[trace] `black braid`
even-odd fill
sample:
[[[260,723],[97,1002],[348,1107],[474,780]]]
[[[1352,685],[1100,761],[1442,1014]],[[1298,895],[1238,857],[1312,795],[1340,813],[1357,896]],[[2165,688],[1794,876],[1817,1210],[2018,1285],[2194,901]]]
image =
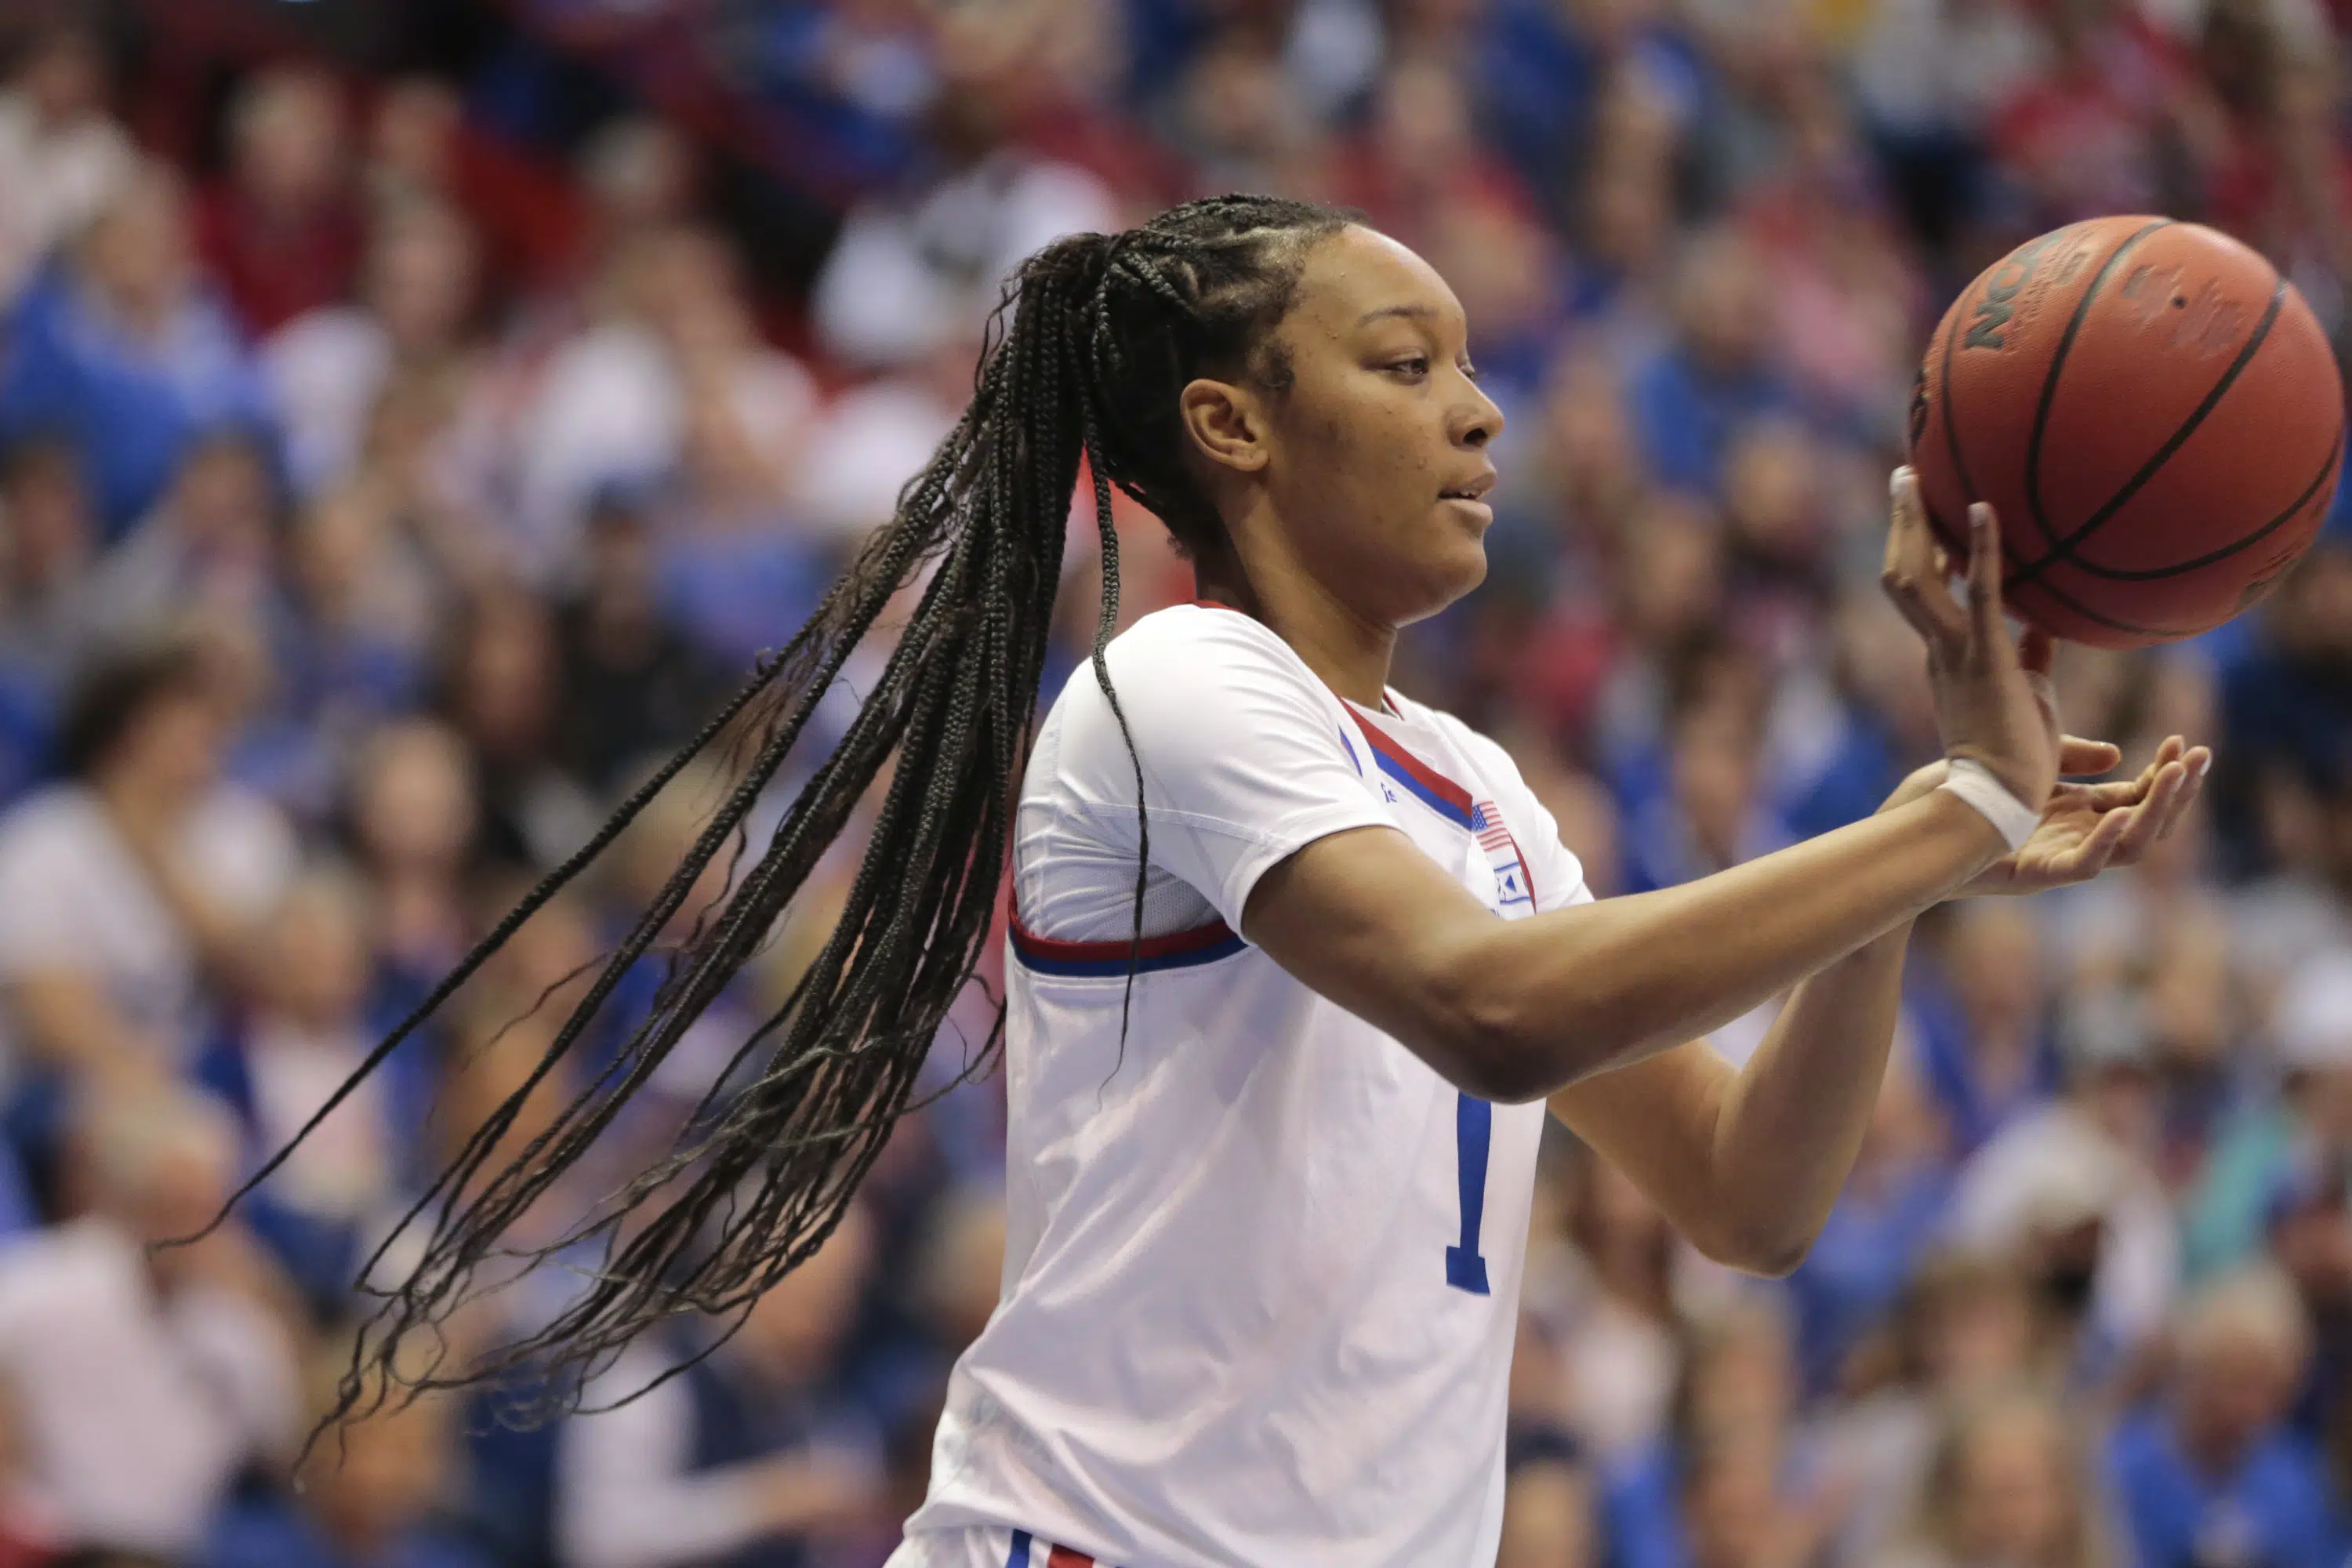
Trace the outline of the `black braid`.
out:
[[[739,778],[667,884],[602,965],[525,1080],[465,1142],[362,1271],[379,1304],[357,1341],[334,1418],[423,1389],[457,1387],[531,1369],[564,1400],[646,1328],[681,1312],[738,1313],[825,1241],[903,1110],[950,1007],[971,980],[994,919],[1081,458],[1089,469],[1103,578],[1090,665],[1134,753],[1105,658],[1120,600],[1113,484],[1157,512],[1188,551],[1217,549],[1222,526],[1184,466],[1176,395],[1199,374],[1280,375],[1270,331],[1288,308],[1307,247],[1349,221],[1331,210],[1274,198],[1229,196],[1185,205],[1119,237],[1078,236],[1055,243],[1024,263],[990,322],[971,405],[813,617],[711,722],[491,931],[297,1135],[298,1143],[561,889],[579,875],[690,761],[717,743]],[[780,1007],[745,1040],[666,1154],[551,1244],[513,1244],[515,1226],[592,1147],[769,935],[891,759],[897,763],[837,925]],[[502,1150],[531,1092],[571,1061],[627,971],[652,951],[716,857],[742,855],[745,825],[830,687],[893,595],[927,568],[931,574],[871,693],[760,851],[672,952],[650,1008],[604,1068],[517,1152]],[[587,1243],[604,1260],[561,1314],[504,1344],[458,1359],[445,1336],[452,1316],[530,1266]],[[418,1249],[406,1279],[385,1289],[369,1283],[397,1245]],[[988,1067],[1002,1041],[1002,1005],[965,1073]],[[1144,860],[1139,856],[1133,941],[1141,942]],[[239,1197],[280,1166],[290,1146],[263,1166]],[[763,1065],[747,1085],[734,1080],[758,1053]]]

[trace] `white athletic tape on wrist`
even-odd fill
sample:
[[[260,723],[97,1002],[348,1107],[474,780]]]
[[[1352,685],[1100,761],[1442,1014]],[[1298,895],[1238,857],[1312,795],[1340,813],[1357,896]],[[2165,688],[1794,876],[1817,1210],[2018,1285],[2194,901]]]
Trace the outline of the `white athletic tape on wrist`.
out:
[[[1948,759],[1947,777],[1939,788],[1949,791],[1978,812],[1994,826],[2012,851],[2021,847],[2034,832],[2040,821],[2040,812],[2019,799],[1988,769],[1970,758]]]

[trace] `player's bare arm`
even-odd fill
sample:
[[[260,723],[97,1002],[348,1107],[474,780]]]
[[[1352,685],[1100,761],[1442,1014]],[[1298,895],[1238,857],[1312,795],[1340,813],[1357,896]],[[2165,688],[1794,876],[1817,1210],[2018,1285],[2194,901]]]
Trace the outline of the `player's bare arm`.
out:
[[[1909,473],[1897,474],[1885,584],[1927,644],[1930,678],[1952,756],[1973,759],[2019,793],[2038,791],[2046,805],[2032,837],[2011,852],[1981,815],[1942,788],[1947,763],[1920,770],[1870,819],[1697,882],[1500,924],[1394,833],[1374,828],[1319,840],[1266,876],[1252,900],[1244,932],[1309,985],[1378,1023],[1467,1091],[1506,1100],[1550,1094],[1556,1114],[1634,1178],[1687,1237],[1717,1259],[1765,1273],[1792,1268],[1825,1220],[1858,1149],[1893,1035],[1908,924],[1922,910],[1956,893],[2032,890],[2084,879],[2137,858],[2192,801],[2210,754],[2173,736],[2137,778],[2091,786],[2057,782],[2052,774],[2104,772],[2120,759],[2113,745],[2061,735],[2047,687],[2047,638],[2011,639],[2000,608],[1997,519],[1977,509],[1965,607],[1952,593]],[[1696,1037],[1794,986],[1762,1048],[1741,1072]]]

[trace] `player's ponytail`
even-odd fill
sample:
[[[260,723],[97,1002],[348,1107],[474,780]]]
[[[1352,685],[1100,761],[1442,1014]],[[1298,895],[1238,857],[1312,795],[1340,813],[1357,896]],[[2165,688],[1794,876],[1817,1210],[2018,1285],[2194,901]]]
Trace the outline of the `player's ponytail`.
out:
[[[540,909],[591,864],[698,754],[723,751],[735,782],[678,867],[601,966],[529,1074],[469,1135],[363,1269],[364,1289],[393,1257],[414,1253],[358,1339],[337,1415],[408,1391],[495,1380],[528,1365],[565,1398],[644,1329],[682,1312],[737,1313],[824,1242],[892,1130],[951,1004],[971,979],[990,930],[1034,713],[1072,499],[1086,458],[1103,560],[1094,669],[1108,689],[1101,651],[1116,622],[1119,588],[1109,488],[1115,482],[1159,512],[1186,548],[1215,548],[1220,526],[1181,465],[1175,394],[1202,371],[1282,374],[1250,357],[1288,304],[1306,241],[1342,226],[1341,216],[1299,203],[1228,196],[1173,209],[1139,230],[1056,241],[1022,266],[992,322],[971,405],[810,619],[710,722],[484,938],[302,1130],[297,1143]],[[551,1243],[518,1244],[515,1224],[576,1164],[769,935],[887,763],[895,763],[837,925],[779,1009],[751,1033],[666,1155]],[[845,736],[803,786],[755,858],[742,843],[750,818],[845,664],[895,595],[920,581],[918,601]],[[513,1268],[586,1248],[600,1260],[553,1319],[486,1352],[419,1356],[463,1307],[513,1279]],[[656,950],[667,966],[650,1006],[583,1091],[516,1151],[508,1140],[536,1090],[592,1039],[625,973]],[[729,889],[673,950],[656,947],[714,860],[729,855]],[[988,1066],[1001,1040],[1002,1007],[965,1070]],[[290,1145],[256,1173],[240,1197],[283,1163]]]

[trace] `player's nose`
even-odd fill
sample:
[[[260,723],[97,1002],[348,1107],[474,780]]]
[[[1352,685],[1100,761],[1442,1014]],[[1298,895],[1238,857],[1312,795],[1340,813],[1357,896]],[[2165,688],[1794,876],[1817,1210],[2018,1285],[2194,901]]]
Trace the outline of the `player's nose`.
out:
[[[1464,394],[1449,410],[1449,439],[1455,445],[1483,450],[1500,432],[1506,420],[1502,410],[1475,381],[1463,377]]]

